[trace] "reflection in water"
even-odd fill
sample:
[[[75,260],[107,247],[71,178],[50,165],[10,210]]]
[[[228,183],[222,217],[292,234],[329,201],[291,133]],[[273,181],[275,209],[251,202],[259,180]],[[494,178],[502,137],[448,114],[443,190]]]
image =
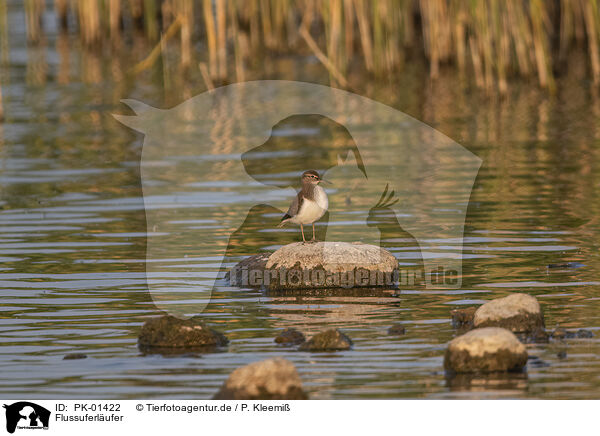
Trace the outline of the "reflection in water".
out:
[[[118,124],[109,114],[128,111],[118,104],[121,98],[137,98],[160,107],[170,107],[204,90],[203,80],[190,74],[187,86],[167,58],[133,80],[126,72],[150,51],[144,38],[134,38],[132,52],[113,50],[110,57],[81,52],[79,39],[46,31],[47,41],[30,48],[16,26],[1,26],[2,43],[0,73],[6,121],[0,128],[0,356],[2,397],[35,396],[39,398],[210,398],[232,369],[255,360],[279,355],[294,361],[312,398],[598,398],[600,339],[599,259],[600,99],[586,80],[585,62],[574,60],[565,75],[558,79],[556,98],[518,84],[499,102],[472,93],[469,85],[442,69],[438,81],[428,81],[419,62],[408,65],[404,74],[387,82],[355,77],[356,91],[408,113],[455,139],[484,160],[468,208],[462,286],[459,290],[428,290],[416,285],[365,296],[345,294],[267,295],[257,290],[218,285],[204,314],[231,339],[227,352],[165,358],[159,355],[141,356],[135,341],[143,320],[159,313],[148,293],[148,280],[161,285],[166,302],[175,288],[192,301],[199,298],[196,290],[216,277],[220,269],[253,252],[267,251],[296,238],[296,229],[275,230],[281,212],[258,201],[241,226],[221,234],[215,252],[228,252],[224,266],[217,256],[206,256],[205,237],[230,217],[214,204],[212,195],[225,195],[234,202],[259,191],[257,187],[236,184],[230,177],[227,158],[214,165],[213,186],[197,185],[197,177],[185,181],[193,200],[182,217],[147,235],[187,249],[188,256],[173,257],[166,254],[155,259],[156,275],[146,278],[146,224],[139,169],[142,137]],[[545,365],[528,364],[527,374],[447,382],[441,366],[446,343],[456,334],[450,323],[450,311],[520,290],[537,296],[544,308],[548,328],[591,329],[595,337],[526,345]],[[297,159],[311,159],[310,167],[350,172],[357,185],[331,187],[341,193],[330,198],[340,214],[353,207],[367,212],[360,218],[405,267],[418,269],[424,257],[456,256],[460,242],[432,232],[421,247],[378,202],[385,187],[359,194],[361,204],[348,195],[360,188],[361,175],[357,163],[341,169],[337,160],[354,159],[342,131],[307,118],[295,118],[275,127],[271,140],[278,150],[307,150],[306,155],[277,155],[268,142],[258,147],[262,154],[244,156],[256,182],[294,185],[299,173]],[[329,327],[340,328],[354,340],[353,350],[336,353],[312,354],[276,347],[272,339],[284,327],[295,327],[309,335]],[[261,68],[245,70],[246,79],[283,78],[328,83],[328,73],[309,58],[267,58]],[[214,125],[213,137],[223,139],[211,153],[224,156],[232,149],[230,125]],[[425,190],[428,181],[408,161],[406,179],[421,181]],[[402,337],[388,337],[386,328],[400,321],[408,332]],[[195,208],[202,201],[212,208],[210,217],[199,220]],[[320,153],[320,140],[338,142],[336,153]],[[378,138],[384,141],[396,126],[376,125]],[[63,356],[76,351],[90,356],[83,361],[62,361]],[[358,223],[351,214],[337,220],[339,230]],[[199,231],[193,241],[180,236],[187,226]],[[554,269],[547,265],[569,262],[586,266]],[[182,162],[196,172],[204,171],[201,161]],[[320,237],[332,229],[325,220],[316,227]],[[451,204],[453,192],[448,187],[439,197]],[[285,163],[275,169],[267,164],[272,158]],[[450,174],[461,177],[461,167],[450,167]],[[370,133],[375,127],[367,122],[362,128]]]
[[[499,395],[512,398],[524,396],[528,387],[528,378],[526,372],[509,372],[507,373],[495,373],[482,375],[464,374],[456,374],[446,378],[446,384],[452,392],[468,392],[472,394],[471,398],[476,399],[481,399],[486,396],[479,397],[476,393],[492,392],[495,397]]]

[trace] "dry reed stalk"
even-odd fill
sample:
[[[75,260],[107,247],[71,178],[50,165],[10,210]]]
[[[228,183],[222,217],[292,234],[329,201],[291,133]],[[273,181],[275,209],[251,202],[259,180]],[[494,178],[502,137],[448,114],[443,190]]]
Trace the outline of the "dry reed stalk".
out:
[[[474,72],[475,76],[476,84],[479,88],[483,88],[484,86],[483,71],[481,59],[477,45],[474,36],[470,35],[469,38],[469,42],[470,50]]]
[[[333,0],[329,1],[330,13],[329,39],[327,47],[327,55],[332,64],[335,65],[338,70],[345,70],[345,66],[341,66],[341,60],[339,54],[339,50],[341,39],[342,16],[341,13],[341,0]]]
[[[224,80],[227,76],[227,25],[226,14],[227,0],[218,0],[216,3],[217,29],[217,46],[219,79]]]
[[[573,8],[571,2],[573,0],[560,0],[560,7],[561,15],[560,13],[559,48],[559,60],[563,61],[566,57],[573,31]]]
[[[67,29],[68,25],[68,7],[67,0],[54,0],[54,7],[55,13],[58,19],[59,25],[62,30]]]
[[[260,44],[260,13],[258,7],[258,0],[250,0],[246,3],[247,9],[247,15],[249,18],[249,23],[250,45],[252,50],[255,51],[257,50]]]
[[[344,38],[345,46],[345,54],[346,60],[350,60],[353,56],[354,52],[354,21],[353,0],[344,0],[343,6],[344,12],[344,28],[345,34]]]
[[[191,64],[192,53],[191,48],[192,44],[191,40],[192,36],[193,10],[193,2],[190,0],[179,0],[178,7],[177,9],[181,20],[181,31],[180,35],[181,49],[181,68],[187,69]]]
[[[466,46],[466,30],[465,26],[466,18],[465,13],[460,4],[454,2],[453,6],[455,7],[454,18],[455,18],[454,31],[455,54],[459,71],[459,72],[463,73],[465,68]]]
[[[165,93],[169,92],[171,82],[171,78],[169,66],[168,61],[168,44],[167,46],[168,41],[167,38],[163,38],[161,37],[159,41],[160,48],[160,52],[162,64],[163,86]],[[183,21],[185,20],[180,14],[181,20],[181,28],[183,28]]]
[[[99,3],[94,1],[86,0],[78,0],[78,7],[79,25],[81,36],[85,45],[91,46],[99,42],[101,33]]]
[[[0,0],[0,43],[1,61],[4,65],[8,64],[9,60],[9,49],[8,26],[8,20],[6,0]]]
[[[114,42],[118,41],[120,36],[121,16],[121,0],[109,0],[109,27],[111,40]]]
[[[143,0],[129,0],[129,8],[132,20],[134,24],[137,29],[143,29],[144,27]]]
[[[596,0],[589,0],[584,2],[585,11],[584,12],[585,21],[588,38],[588,49],[592,73],[593,83],[597,85],[600,81],[600,62],[598,50],[598,27],[597,25],[599,20]]]
[[[414,42],[414,34],[415,34],[413,18],[413,0],[402,0],[401,7],[400,5],[402,19],[401,17],[403,32],[403,43],[404,47],[410,47]]]
[[[358,23],[361,45],[364,57],[365,66],[368,71],[373,71],[374,67],[372,42],[370,32],[370,27],[364,0],[354,0],[354,7]]]
[[[213,83],[209,72],[206,63],[202,62],[199,63],[199,68],[204,81],[208,91],[212,91],[215,88]]]
[[[540,86],[547,88],[552,92],[554,89],[554,82],[549,57],[547,36],[545,33],[543,28],[545,19],[544,15],[545,11],[543,8],[541,0],[531,0],[531,10],[530,12],[533,32],[534,48],[534,52],[537,68]]]
[[[308,30],[309,25],[301,24],[299,32],[300,34],[307,44],[310,49],[317,58],[325,67],[333,77],[343,87],[348,87],[348,82],[346,79],[339,71],[336,67],[320,49],[310,34]]]
[[[429,59],[430,71],[430,77],[435,78],[438,76],[439,70],[437,46],[436,42],[438,37],[437,32],[437,21],[434,15],[434,9],[436,0],[432,2],[428,0],[420,0],[419,4],[420,6],[420,12],[422,19],[422,27],[424,48],[425,54]]]
[[[510,23],[511,34],[515,49],[518,69],[523,76],[528,76],[531,70],[530,63],[530,59],[528,46],[530,45],[530,30],[523,17],[520,5],[513,0],[509,0],[506,2],[507,12],[507,18]]]
[[[159,43],[155,46],[147,57],[143,60],[134,66],[131,71],[132,74],[138,74],[143,71],[151,67],[155,62],[159,56],[162,52],[162,47],[170,38],[174,36],[179,29],[183,20],[180,15],[170,26],[165,33],[161,36]]]
[[[211,78],[218,78],[217,46],[217,41],[215,23],[212,6],[212,0],[203,0],[203,10],[205,22],[207,42],[209,54],[209,69]]]
[[[143,0],[143,18],[146,35],[150,41],[155,41],[158,37],[159,33],[158,16],[158,8],[156,2],[158,0]]]
[[[275,49],[277,45],[276,41],[273,37],[271,19],[272,21],[271,13],[270,0],[260,0],[260,16],[262,25],[263,37],[263,41],[266,48],[271,49]]]
[[[241,82],[245,81],[245,76],[244,61],[247,49],[246,44],[243,39],[243,36],[238,27],[238,21],[236,15],[236,6],[235,2],[229,2],[228,5],[231,26],[232,30],[233,47],[235,63],[236,77],[237,81]]]
[[[37,43],[40,41],[42,33],[42,16],[45,6],[44,0],[25,0],[26,25],[27,29],[27,38],[30,43]]]

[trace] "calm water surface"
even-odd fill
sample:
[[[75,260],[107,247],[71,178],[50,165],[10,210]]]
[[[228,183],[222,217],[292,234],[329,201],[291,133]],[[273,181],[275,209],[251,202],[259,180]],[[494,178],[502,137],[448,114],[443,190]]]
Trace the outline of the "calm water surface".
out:
[[[219,286],[203,316],[232,340],[225,352],[182,356],[143,355],[136,347],[137,333],[146,318],[160,314],[148,293],[145,272],[146,227],[139,172],[142,137],[116,122],[109,114],[128,111],[118,103],[121,98],[136,98],[161,107],[170,107],[203,90],[202,81],[177,82],[176,66],[164,65],[133,79],[125,73],[132,63],[127,54],[105,58],[78,51],[76,38],[56,36],[50,27],[45,45],[27,48],[22,35],[22,18],[15,7],[11,15],[10,49],[1,68],[6,121],[0,128],[0,396],[4,398],[210,398],[233,368],[268,357],[283,356],[296,364],[311,399],[374,398],[598,398],[600,393],[600,201],[600,101],[576,69],[562,79],[558,94],[552,99],[521,83],[503,101],[481,95],[453,76],[430,83],[418,66],[407,66],[406,75],[384,83],[360,79],[355,91],[405,111],[461,143],[484,160],[474,188],[467,218],[463,287],[459,290],[429,290],[418,286],[404,289],[397,295],[275,296],[254,290]],[[531,358],[525,375],[448,381],[441,366],[446,345],[456,334],[450,324],[450,310],[479,303],[517,291],[537,295],[545,311],[547,327],[585,328],[594,331],[596,337],[528,346]],[[293,326],[308,335],[329,327],[339,327],[355,341],[352,351],[319,354],[298,352],[276,346],[273,339],[279,330]],[[248,78],[295,79],[327,84],[327,77],[314,58],[266,60],[262,69]],[[332,133],[308,118],[276,131],[283,148],[318,142]],[[177,272],[190,267],[190,258],[165,258],[155,280],[187,286],[193,299],[195,279]],[[407,266],[417,265],[421,255],[409,235],[392,235],[382,242]],[[228,260],[229,264],[256,251],[276,249],[251,233]],[[291,165],[257,167],[257,176],[286,179],[295,173]],[[214,277],[221,266],[217,258],[193,258],[194,265],[207,277]],[[423,255],[455,255],[457,242],[449,240],[445,249],[423,247]],[[408,332],[402,337],[387,337],[387,327],[400,321]],[[213,220],[187,223],[209,232],[220,218],[216,213]],[[88,359],[62,361],[65,353],[84,352]],[[230,183],[232,200],[248,191]],[[574,267],[548,269],[549,263],[574,262]],[[132,55],[141,59],[150,48],[142,47]],[[222,252],[226,250],[229,235],[223,235]]]

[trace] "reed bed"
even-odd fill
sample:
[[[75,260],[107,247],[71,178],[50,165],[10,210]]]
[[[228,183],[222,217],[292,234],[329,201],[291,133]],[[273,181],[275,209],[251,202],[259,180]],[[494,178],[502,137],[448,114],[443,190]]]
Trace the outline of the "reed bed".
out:
[[[596,0],[252,0],[55,0],[53,11],[64,32],[77,32],[87,50],[115,47],[141,34],[157,47],[143,62],[130,70],[137,74],[151,66],[167,48],[178,50],[180,63],[184,70],[196,68],[211,86],[235,80],[244,80],[246,67],[270,54],[313,54],[330,73],[332,84],[351,88],[350,72],[366,72],[376,77],[393,77],[402,71],[406,63],[421,58],[428,63],[430,76],[435,79],[443,68],[455,68],[472,79],[479,88],[505,93],[511,81],[519,77],[534,81],[551,92],[555,90],[555,77],[568,70],[567,54],[577,48],[585,51],[590,79],[595,86],[600,85],[600,12]],[[33,44],[40,43],[43,33],[44,0],[24,0],[28,39]]]

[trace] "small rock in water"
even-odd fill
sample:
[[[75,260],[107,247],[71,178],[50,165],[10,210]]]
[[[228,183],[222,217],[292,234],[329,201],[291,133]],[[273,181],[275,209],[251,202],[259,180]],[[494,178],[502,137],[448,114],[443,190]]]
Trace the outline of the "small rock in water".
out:
[[[388,329],[388,335],[398,335],[396,336],[404,335],[406,332],[406,330],[404,326],[400,324],[395,324]]]
[[[561,327],[557,327],[552,333],[551,335],[552,339],[559,339],[557,340],[570,339],[577,337],[577,333],[573,331],[566,330],[566,329]]]
[[[538,329],[530,333],[521,333],[517,334],[518,338],[524,343],[548,343],[550,336],[544,329]]]
[[[348,336],[336,329],[331,329],[324,332],[316,334],[312,338],[300,345],[299,350],[302,351],[318,351],[341,350],[346,350],[351,348],[352,342]]]
[[[286,328],[275,338],[275,342],[279,344],[288,345],[296,345],[305,342],[305,338],[304,334],[297,330],[293,328]]]
[[[567,334],[567,333],[566,329],[559,327],[558,327],[552,332],[551,337],[554,339],[562,339],[566,338]]]
[[[283,358],[275,358],[252,363],[234,370],[213,398],[217,400],[300,400],[308,398],[302,387],[301,380],[293,363]]]
[[[565,359],[567,356],[567,352],[564,350],[562,350],[557,353],[557,357],[560,359]]]
[[[543,313],[539,304],[536,298],[526,294],[518,293],[502,298],[495,299],[484,304],[477,309],[474,316],[473,324],[475,328],[486,327],[500,327],[505,328],[513,332],[531,332],[545,328]]]
[[[146,321],[142,327],[138,340],[138,344],[140,348],[172,348],[215,347],[224,346],[228,344],[228,339],[221,333],[210,328],[202,321],[200,317],[195,317],[184,320],[168,315]]]
[[[452,320],[452,324],[453,328],[473,328],[473,323],[474,315],[477,309],[476,307],[468,307],[466,308],[455,309],[451,311]]]
[[[583,329],[579,329],[576,334],[577,338],[591,338],[595,335],[589,330]]]
[[[449,343],[444,360],[444,368],[451,373],[481,373],[511,371],[521,371],[527,362],[527,352],[525,347],[512,332],[503,328],[490,327],[472,330],[454,339]]]
[[[65,355],[63,358],[63,360],[69,360],[84,359],[88,357],[86,354],[82,353],[72,353]]]

